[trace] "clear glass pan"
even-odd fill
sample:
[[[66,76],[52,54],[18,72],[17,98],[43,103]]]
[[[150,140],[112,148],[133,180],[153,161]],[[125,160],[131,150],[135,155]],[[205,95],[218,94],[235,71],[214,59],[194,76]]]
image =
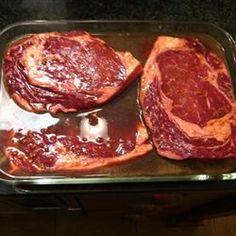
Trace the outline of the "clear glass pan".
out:
[[[234,41],[230,35],[219,27],[209,23],[179,22],[138,21],[88,21],[65,20],[61,21],[37,21],[21,22],[11,25],[0,32],[0,57],[2,58],[5,49],[9,43],[18,38],[28,34],[55,31],[85,30],[106,40],[108,44],[115,48],[116,50],[129,51],[144,64],[149,50],[154,39],[159,35],[193,36],[198,38],[209,48],[224,58],[230,72],[234,89],[236,88],[236,60],[235,45]],[[179,162],[166,159],[159,157],[154,150],[143,157],[139,158],[128,163],[113,167],[107,167],[93,172],[86,175],[74,172],[64,172],[43,175],[39,176],[27,174],[14,176],[9,173],[3,159],[5,158],[0,156],[0,162],[1,180],[13,184],[69,184],[98,183],[149,182],[194,181],[225,180],[231,180],[236,179],[236,159],[218,160],[211,161],[189,160]],[[126,94],[126,99],[121,99],[123,106],[129,109],[131,103],[126,103],[128,96],[136,96],[136,92],[138,84],[136,83],[129,88],[131,92]],[[4,112],[0,116],[11,115],[11,111],[6,108]],[[4,94],[4,85],[1,88],[1,94]]]

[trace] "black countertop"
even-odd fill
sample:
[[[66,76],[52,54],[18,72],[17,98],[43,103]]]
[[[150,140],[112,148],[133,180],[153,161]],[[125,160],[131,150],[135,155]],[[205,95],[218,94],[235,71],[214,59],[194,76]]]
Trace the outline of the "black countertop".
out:
[[[145,0],[129,0],[131,1],[123,0],[104,1],[98,0],[95,1],[87,0],[6,0],[0,0],[0,30],[1,30],[8,25],[18,21],[35,20],[39,20],[46,19],[50,20],[65,19],[75,19],[88,20],[93,19],[98,20],[102,19],[107,20],[138,20],[191,21],[202,21],[214,23],[227,31],[236,38],[236,1],[232,0],[219,1],[207,0],[204,1],[198,0],[193,1],[189,0],[177,1],[179,0]],[[219,183],[204,185],[198,184],[194,186],[190,183],[178,183],[175,188],[184,189],[194,188],[201,189],[211,186],[214,188],[225,189],[223,188],[233,189],[236,184],[232,181],[223,186]],[[0,184],[0,194],[12,194],[16,192],[13,187],[4,184]],[[165,189],[170,189],[171,186],[163,184],[158,187]],[[155,185],[150,185],[149,190],[155,188]],[[126,189],[122,185],[117,188]],[[106,185],[104,189],[108,189]],[[129,185],[125,187],[129,189]],[[76,187],[74,190],[77,191]]]
[[[48,19],[52,20],[61,19],[106,19],[110,20],[118,19],[123,20],[127,19],[138,20],[161,20],[196,21],[204,21],[214,23],[220,26],[230,33],[233,33],[236,25],[236,2],[233,0],[220,0],[216,1],[212,0],[194,0],[196,1],[186,0],[181,1],[179,0],[129,0],[130,1],[122,0],[105,1],[99,0],[94,1],[90,0],[9,0],[0,0],[0,28],[3,28],[7,25],[19,21],[29,20]]]

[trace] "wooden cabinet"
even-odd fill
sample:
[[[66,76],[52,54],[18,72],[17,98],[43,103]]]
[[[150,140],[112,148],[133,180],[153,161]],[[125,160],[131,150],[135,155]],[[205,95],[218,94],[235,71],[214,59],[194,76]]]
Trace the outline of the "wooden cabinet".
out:
[[[33,211],[78,211],[81,215],[92,216],[106,215],[119,216],[131,218],[140,218],[155,217],[163,220],[177,217],[180,219],[193,218],[197,219],[219,214],[220,215],[232,212],[236,209],[234,202],[236,192],[202,192],[197,192],[105,192],[107,193],[98,192],[94,193],[90,192],[86,193],[54,194],[31,194],[4,196],[0,196],[0,214],[11,213],[23,213]],[[228,207],[219,207],[223,204]]]

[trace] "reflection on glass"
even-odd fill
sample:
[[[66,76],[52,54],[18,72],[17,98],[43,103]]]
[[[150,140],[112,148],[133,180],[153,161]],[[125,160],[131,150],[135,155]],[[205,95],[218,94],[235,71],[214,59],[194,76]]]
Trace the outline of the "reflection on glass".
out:
[[[83,140],[87,140],[92,142],[96,142],[99,140],[97,139],[107,140],[108,138],[108,125],[106,119],[98,117],[95,113],[95,115],[83,117],[80,124],[80,136]]]
[[[46,128],[57,123],[60,119],[52,117],[49,113],[40,114],[36,114],[31,112],[26,111],[20,108],[13,100],[8,97],[8,95],[4,89],[0,108],[0,113],[4,115],[0,115],[0,129],[3,130],[10,130],[12,129],[17,130],[21,129],[24,131],[33,130],[38,131],[43,128]]]

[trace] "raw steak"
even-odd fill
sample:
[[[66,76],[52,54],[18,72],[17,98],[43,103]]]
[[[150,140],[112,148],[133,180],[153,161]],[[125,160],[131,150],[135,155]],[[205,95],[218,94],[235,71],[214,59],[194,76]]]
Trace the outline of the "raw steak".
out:
[[[198,39],[180,38],[161,36],[156,41],[144,68],[144,73],[142,77],[140,98],[143,110],[145,121],[150,130],[153,141],[159,154],[168,158],[180,160],[187,158],[219,158],[236,157],[236,131],[235,102],[233,96],[231,83],[229,74],[222,59],[212,52],[207,50]]]
[[[123,163],[142,155],[151,150],[152,146],[148,141],[148,137],[146,129],[142,123],[135,124],[130,124],[123,133],[120,131],[120,127],[111,120],[109,126],[106,120],[94,114],[93,115],[82,119],[79,123],[78,120],[68,119],[66,124],[60,123],[39,131],[31,131],[25,132],[21,130],[14,132],[13,130],[0,133],[4,138],[2,142],[3,150],[5,155],[9,161],[11,167],[10,172],[15,173],[19,171],[30,172],[34,173],[41,172],[48,172],[64,170],[89,171],[101,167]]]
[[[142,72],[142,65],[128,52],[116,52],[100,39],[93,37],[87,33],[82,31],[74,31],[62,33],[54,32],[30,35],[11,44],[5,54],[3,68],[5,79],[12,97],[18,104],[29,111],[40,112],[48,111],[54,113],[62,111],[69,112],[93,107],[98,104],[104,103],[123,89]]]

